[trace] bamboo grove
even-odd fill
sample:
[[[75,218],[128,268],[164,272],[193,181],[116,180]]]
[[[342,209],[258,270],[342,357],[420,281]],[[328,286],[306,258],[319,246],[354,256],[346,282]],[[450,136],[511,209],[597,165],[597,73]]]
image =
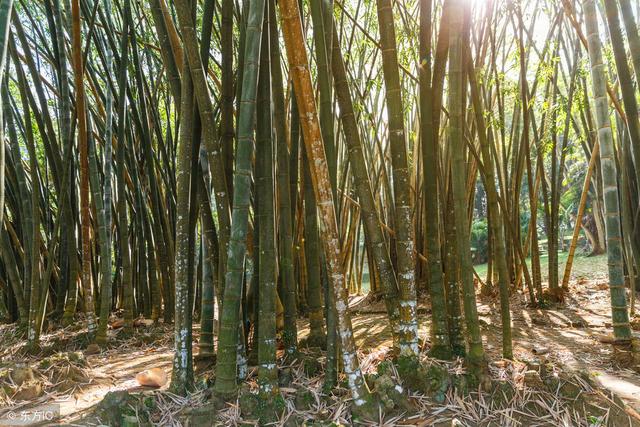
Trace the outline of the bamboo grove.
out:
[[[175,350],[171,387],[179,395],[194,390],[194,357],[216,360],[215,394],[233,398],[250,365],[258,365],[259,396],[266,400],[278,397],[278,357],[294,358],[300,345],[324,348],[328,352],[324,386],[329,390],[345,377],[356,409],[366,410],[376,400],[360,368],[349,308],[349,295],[366,292],[383,300],[399,368],[409,377],[421,351],[443,361],[461,356],[481,384],[487,361],[478,319],[476,291],[499,301],[503,358],[513,359],[510,296],[522,292],[532,308],[562,303],[569,288],[572,262],[582,240],[594,254],[607,252],[613,333],[616,341],[628,341],[640,263],[640,44],[638,3],[631,0],[400,0],[243,0],[35,0],[0,0],[2,143],[0,149],[0,318],[19,324],[34,351],[44,330],[82,322],[91,341],[107,346],[110,315],[119,313],[128,332],[139,317],[175,325]],[[419,336],[418,308],[429,306],[429,336]],[[474,270],[475,257],[485,252],[489,272],[482,277]],[[474,237],[479,225],[487,231],[486,248],[480,250]],[[309,336],[300,341],[298,319],[309,318]],[[566,268],[559,269],[558,250],[567,246]],[[549,256],[548,272],[541,271],[541,254]]]

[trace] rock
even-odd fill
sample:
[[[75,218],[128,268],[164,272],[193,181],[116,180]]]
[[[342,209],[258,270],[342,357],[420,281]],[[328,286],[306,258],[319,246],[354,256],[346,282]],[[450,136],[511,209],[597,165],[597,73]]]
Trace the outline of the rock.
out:
[[[92,355],[99,354],[101,351],[100,347],[97,344],[93,343],[88,345],[84,352],[85,355]]]
[[[167,383],[168,379],[165,371],[161,368],[153,368],[141,372],[136,375],[136,380],[141,386],[154,387],[158,388],[163,386]]]

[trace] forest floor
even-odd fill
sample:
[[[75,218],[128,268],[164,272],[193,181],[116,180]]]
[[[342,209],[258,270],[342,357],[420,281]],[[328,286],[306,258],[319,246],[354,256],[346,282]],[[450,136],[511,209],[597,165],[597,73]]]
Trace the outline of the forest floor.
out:
[[[515,293],[511,300],[515,362],[502,361],[499,308],[497,299],[479,297],[478,305],[486,351],[489,357],[491,377],[509,382],[518,391],[505,402],[496,402],[495,394],[475,393],[464,398],[451,391],[442,402],[417,394],[411,396],[415,409],[369,425],[620,425],[640,425],[640,377],[627,352],[617,350],[605,340],[611,329],[606,271],[589,271],[589,278],[577,273],[563,306],[543,310],[527,308],[520,293]],[[0,425],[36,425],[19,422],[26,412],[32,421],[37,411],[60,410],[59,422],[71,425],[99,425],[95,416],[106,393],[121,390],[138,397],[149,420],[158,425],[213,425],[211,414],[200,424],[193,408],[206,407],[213,373],[208,365],[197,366],[197,392],[186,398],[176,396],[167,391],[167,384],[155,390],[139,385],[135,375],[151,368],[158,368],[170,377],[173,333],[171,327],[140,322],[134,334],[126,336],[119,330],[110,330],[113,344],[104,350],[89,346],[79,321],[77,326],[55,330],[42,336],[42,351],[34,356],[27,354],[24,341],[18,338],[14,326],[0,325]],[[295,425],[302,420],[350,424],[346,389],[339,387],[330,398],[321,398],[322,372],[309,371],[305,361],[285,367],[280,376],[289,378],[280,386],[286,400],[280,424]],[[355,296],[352,300],[353,327],[360,353],[362,369],[365,373],[374,372],[378,364],[388,356],[391,339],[383,304]],[[242,420],[237,402],[218,412],[217,424],[237,426]],[[543,377],[545,388],[537,375],[533,385],[529,374],[536,366],[562,380],[554,390],[548,387],[548,378]],[[429,303],[419,304],[420,337],[428,337]],[[603,411],[584,411],[576,409],[576,400],[591,402]],[[463,371],[460,361],[442,365],[452,373]],[[127,416],[134,426],[141,415],[139,407]],[[308,333],[308,323],[300,320],[300,339]],[[248,388],[255,388],[255,367],[251,367]],[[301,388],[307,390],[305,407],[300,409]],[[325,357],[309,354],[323,365]],[[423,341],[423,348],[427,349],[430,343]]]

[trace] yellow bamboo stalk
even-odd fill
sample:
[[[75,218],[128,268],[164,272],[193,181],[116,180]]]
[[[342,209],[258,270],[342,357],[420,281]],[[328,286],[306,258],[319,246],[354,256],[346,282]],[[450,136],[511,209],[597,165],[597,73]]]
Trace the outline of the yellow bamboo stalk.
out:
[[[363,409],[370,400],[370,395],[359,365],[350,314],[348,307],[348,298],[345,286],[345,274],[341,261],[341,253],[337,222],[327,160],[325,153],[309,66],[299,9],[298,0],[280,0],[278,4],[284,41],[296,98],[307,156],[309,160],[310,174],[321,221],[320,232],[326,258],[329,282],[333,293],[337,317],[337,323],[344,369],[356,408]]]
[[[91,283],[91,269],[90,236],[91,231],[89,197],[89,179],[88,162],[87,129],[85,110],[84,71],[82,57],[80,12],[79,0],[73,0],[72,5],[72,52],[76,93],[76,99],[78,130],[78,142],[80,162],[80,185],[82,244],[82,282],[84,294],[85,311],[87,320],[88,331],[90,335],[96,331],[97,325],[94,310],[93,291]]]
[[[175,62],[179,72],[182,72],[182,65],[183,51],[181,42],[176,29],[175,24],[166,4],[165,0],[159,0],[160,5],[167,30],[167,34],[168,33],[171,50],[173,54]]]
[[[566,264],[563,275],[562,286],[563,289],[568,289],[568,283],[570,278],[573,261],[580,231],[582,227],[582,218],[586,206],[586,202],[591,179],[599,152],[599,140],[597,139],[594,145],[584,182],[580,201],[576,218],[576,222],[573,233]]]

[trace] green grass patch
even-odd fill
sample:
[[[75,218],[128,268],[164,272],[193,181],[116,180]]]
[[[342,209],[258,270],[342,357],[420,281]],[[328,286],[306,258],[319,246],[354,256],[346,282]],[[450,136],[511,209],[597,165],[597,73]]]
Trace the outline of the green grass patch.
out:
[[[597,275],[607,273],[607,255],[587,256],[576,254],[574,258],[571,276],[573,280],[581,277],[592,278]],[[541,271],[543,280],[547,280],[549,275],[549,262],[548,253],[540,256]],[[558,266],[560,281],[563,274],[568,256],[568,252],[558,252]],[[475,270],[482,280],[486,279],[488,264],[474,265]],[[527,266],[531,269],[531,258],[527,258]]]

